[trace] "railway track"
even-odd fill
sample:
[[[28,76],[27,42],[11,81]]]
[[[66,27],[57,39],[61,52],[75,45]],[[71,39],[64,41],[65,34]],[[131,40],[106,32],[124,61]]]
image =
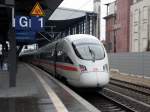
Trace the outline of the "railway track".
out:
[[[96,107],[102,112],[138,112],[134,110],[121,103],[120,103],[117,101],[116,101],[110,97],[102,93],[89,93],[85,95],[84,93],[79,93],[80,95]]]
[[[150,87],[145,86],[137,84],[131,83],[132,82],[123,81],[111,78],[110,83],[111,84],[119,86],[125,88],[132,90],[144,95],[150,96]]]
[[[137,84],[125,82],[123,81],[112,79],[111,78],[110,84],[96,95],[82,95],[82,96],[103,112],[149,112],[150,108],[150,103],[149,105],[150,99],[150,88],[148,87],[142,86]]]
[[[137,100],[141,101],[145,103],[150,104],[150,87],[140,85],[125,81],[118,80],[116,79],[112,79],[111,77],[110,83],[108,87],[109,89],[113,88],[113,90],[114,90],[121,93],[131,97]]]

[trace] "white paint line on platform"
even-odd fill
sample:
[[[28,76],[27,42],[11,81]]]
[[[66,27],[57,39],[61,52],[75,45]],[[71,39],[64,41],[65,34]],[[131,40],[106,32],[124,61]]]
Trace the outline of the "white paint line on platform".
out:
[[[62,102],[58,97],[56,94],[50,87],[46,82],[45,80],[44,82],[44,80],[37,71],[30,66],[26,64],[25,64],[36,76],[42,84],[42,85],[48,94],[50,99],[51,99],[57,111],[58,112],[68,112],[67,108],[66,108]]]

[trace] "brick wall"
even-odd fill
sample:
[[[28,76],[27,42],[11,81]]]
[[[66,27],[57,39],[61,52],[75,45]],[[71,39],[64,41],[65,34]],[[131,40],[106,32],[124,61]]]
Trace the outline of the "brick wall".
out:
[[[130,28],[130,7],[132,3],[132,0],[117,0],[116,4],[117,4],[116,20],[116,23],[119,27],[120,25],[120,28],[116,30],[116,52],[129,52],[129,44],[130,30],[129,26]]]
[[[115,19],[115,17],[113,16],[109,17],[108,16],[106,23],[106,37],[107,47],[107,51],[112,52],[114,52],[114,32],[113,27]]]
[[[132,4],[133,0],[116,0],[116,10],[117,8],[115,16],[109,16],[109,14],[106,18],[105,16],[106,22],[106,40],[107,46],[109,46],[111,42],[112,44],[112,49],[107,51],[112,52],[129,52],[130,38],[130,7]],[[114,20],[115,19],[117,20]]]

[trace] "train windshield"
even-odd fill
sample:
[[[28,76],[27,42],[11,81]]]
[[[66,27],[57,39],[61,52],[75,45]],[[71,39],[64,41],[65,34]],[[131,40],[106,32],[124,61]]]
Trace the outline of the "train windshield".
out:
[[[72,43],[73,48],[76,54],[80,59],[87,60],[91,60],[95,61],[96,60],[100,60],[104,58],[105,56],[103,47],[99,44],[97,43],[77,43],[79,44]]]

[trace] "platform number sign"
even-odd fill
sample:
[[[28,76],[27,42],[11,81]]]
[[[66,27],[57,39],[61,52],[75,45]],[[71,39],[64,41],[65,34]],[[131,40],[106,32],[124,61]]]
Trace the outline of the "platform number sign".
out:
[[[39,18],[35,17],[31,17],[32,22],[31,26],[32,24],[32,28],[34,31],[38,31],[42,29],[44,24],[43,21],[43,17],[37,17]]]
[[[37,2],[33,8],[30,14],[30,16],[16,16],[15,19],[15,29],[18,31],[32,31],[37,32],[41,31],[44,25],[44,21],[43,17],[45,14],[42,8],[38,2]]]
[[[15,26],[16,30],[27,31],[35,31],[36,32],[41,31],[44,25],[43,17],[36,17],[22,16],[16,16],[15,19]]]

